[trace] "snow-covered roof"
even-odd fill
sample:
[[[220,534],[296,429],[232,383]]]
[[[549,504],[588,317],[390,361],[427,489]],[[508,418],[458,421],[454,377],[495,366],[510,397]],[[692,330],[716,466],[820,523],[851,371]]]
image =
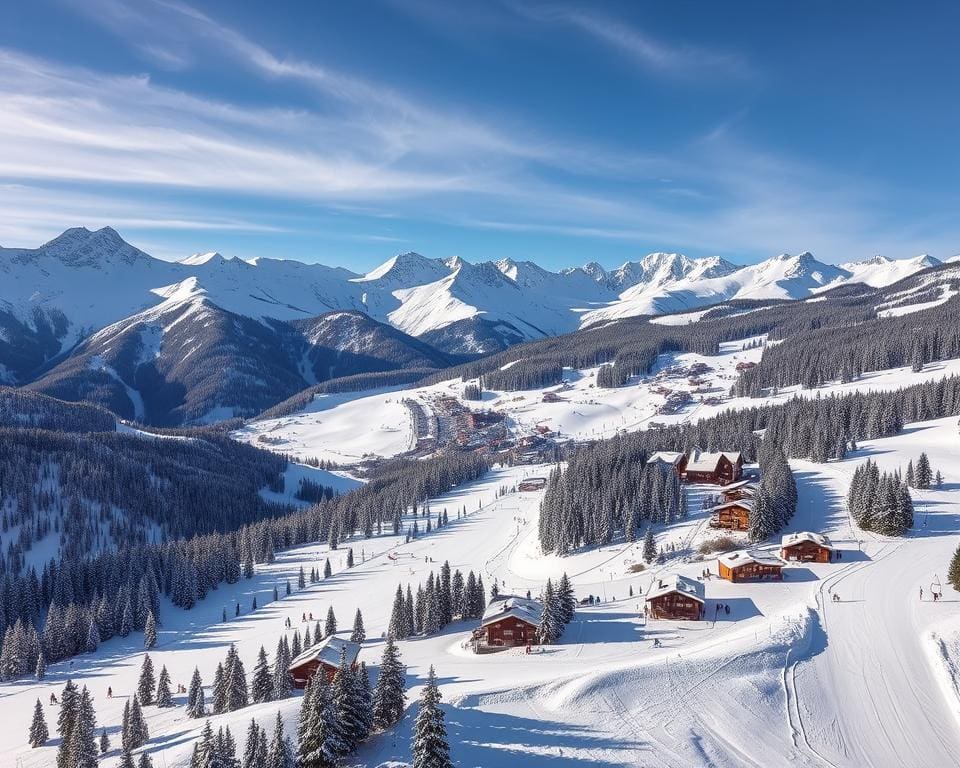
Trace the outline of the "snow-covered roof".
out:
[[[685,576],[677,574],[669,574],[655,581],[648,591],[646,601],[674,592],[679,592],[703,604],[705,597],[704,585],[700,582]]]
[[[826,536],[815,532],[805,531],[801,531],[787,534],[782,537],[781,544],[784,547],[790,546],[805,542],[810,542],[826,549],[833,549],[830,539]]]
[[[751,511],[753,510],[753,501],[749,499],[741,499],[720,504],[711,508],[710,512],[717,512],[725,509],[729,509],[735,507],[741,507]]]
[[[348,666],[355,664],[361,648],[360,644],[339,638],[335,636],[331,636],[312,646],[300,654],[291,661],[289,668],[292,669],[301,666],[306,663],[316,660],[327,666],[339,667],[342,649],[346,649],[346,659]]]
[[[783,566],[784,562],[774,554],[757,550],[744,550],[722,555],[717,560],[728,568],[734,568],[753,563],[760,565]]]
[[[652,464],[656,462],[662,462],[675,465],[682,459],[684,455],[682,452],[663,451],[659,451],[652,454],[647,460],[647,464]]]
[[[488,605],[481,619],[481,627],[508,617],[513,617],[535,626],[539,626],[543,608],[539,601],[523,597],[506,595],[500,597]]]
[[[726,485],[721,489],[721,493],[726,493],[730,491],[747,488],[748,486],[753,487],[753,480],[749,479],[743,479]]]
[[[740,460],[741,454],[738,452],[714,452],[708,453],[695,451],[691,455],[686,468],[688,472],[691,471],[704,471],[708,472],[715,471],[722,457],[726,457],[731,463],[735,464]]]

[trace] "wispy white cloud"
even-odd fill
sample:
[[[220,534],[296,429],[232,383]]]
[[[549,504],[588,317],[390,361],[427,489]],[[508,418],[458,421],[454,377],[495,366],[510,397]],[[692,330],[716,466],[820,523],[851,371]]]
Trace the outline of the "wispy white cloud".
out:
[[[753,78],[757,73],[744,56],[736,52],[715,50],[688,43],[676,43],[663,40],[636,26],[589,10],[587,6],[576,7],[570,6],[550,7],[522,4],[513,7],[521,15],[542,21],[564,23],[624,55],[648,71],[664,75],[696,76],[710,80],[718,78]]]

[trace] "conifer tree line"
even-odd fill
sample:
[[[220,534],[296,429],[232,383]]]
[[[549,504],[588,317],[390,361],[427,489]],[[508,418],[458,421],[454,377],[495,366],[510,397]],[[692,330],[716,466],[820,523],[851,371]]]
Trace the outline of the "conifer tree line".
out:
[[[763,541],[782,529],[795,514],[797,503],[797,490],[795,480],[787,459],[779,445],[773,441],[764,439],[759,450],[759,464],[761,475],[748,519],[748,537],[753,542]]]
[[[670,465],[660,462],[647,463],[649,453],[643,440],[612,439],[574,452],[570,457],[565,471],[556,468],[551,472],[541,506],[539,525],[540,540],[544,551],[566,554],[582,546],[599,546],[621,537],[628,541],[636,541],[644,523],[668,523],[687,517],[686,500],[678,475]]]
[[[876,463],[869,459],[855,470],[848,493],[847,502],[848,509],[855,522],[863,529],[890,536],[903,536],[913,525],[914,514],[912,498],[907,485],[901,478],[899,471],[891,473],[880,471]]]
[[[254,575],[255,564],[273,562],[276,551],[321,539],[336,549],[343,538],[388,530],[398,534],[404,511],[455,486],[481,477],[488,465],[479,456],[454,452],[430,460],[392,463],[352,494],[326,499],[313,507],[262,520],[233,531],[158,543],[141,543],[84,556],[76,549],[59,560],[46,563],[39,575],[35,569],[12,569],[12,558],[0,558],[0,568],[5,569],[0,586],[0,629],[5,645],[0,650],[0,676],[7,679],[34,672],[42,650],[45,664],[95,650],[101,641],[145,630],[152,614],[152,629],[147,634],[147,648],[155,641],[161,595],[167,595],[175,605],[188,610],[223,583],[232,584]],[[181,441],[133,439],[136,444],[169,444]],[[0,459],[0,485],[4,482],[3,463]],[[220,504],[233,497],[224,491]],[[0,456],[6,449],[0,438]],[[325,576],[331,575],[328,561]]]
[[[761,396],[765,390],[778,389],[792,385],[814,388],[832,381],[854,382],[867,372],[910,366],[915,371],[920,371],[928,363],[960,357],[960,326],[957,322],[958,300],[953,299],[939,306],[897,317],[875,318],[861,324],[846,326],[835,319],[826,327],[777,336],[783,339],[780,343],[765,348],[759,365],[743,373],[734,386],[735,396]]]
[[[904,477],[904,481],[909,488],[913,488],[925,490],[935,487],[939,488],[943,483],[943,476],[939,470],[934,471],[926,453],[922,452],[918,458],[915,466],[912,460],[908,462],[907,470]]]
[[[430,572],[425,583],[419,584],[415,594],[408,583],[405,591],[398,583],[392,608],[388,634],[397,639],[403,639],[417,635],[431,635],[440,631],[456,619],[481,618],[487,604],[482,576],[477,576],[471,569],[465,579],[459,568],[451,574],[449,562],[445,560],[438,576]]]

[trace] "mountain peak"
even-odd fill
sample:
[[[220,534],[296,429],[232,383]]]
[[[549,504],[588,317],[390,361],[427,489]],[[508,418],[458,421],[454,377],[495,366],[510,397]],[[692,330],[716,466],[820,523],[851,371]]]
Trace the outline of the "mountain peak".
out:
[[[74,227],[66,230],[60,235],[41,246],[36,252],[39,255],[55,258],[70,266],[79,267],[100,266],[118,260],[131,265],[140,260],[152,260],[148,255],[123,240],[117,231],[110,227],[106,227],[93,231],[83,227]]]
[[[196,266],[208,264],[222,264],[232,260],[225,257],[217,251],[212,252],[194,254],[178,261],[177,263],[190,266]]]

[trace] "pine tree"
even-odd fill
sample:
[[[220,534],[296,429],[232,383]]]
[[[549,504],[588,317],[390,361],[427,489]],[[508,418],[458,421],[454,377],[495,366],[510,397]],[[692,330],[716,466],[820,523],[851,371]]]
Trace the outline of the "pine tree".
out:
[[[137,768],[129,749],[124,748],[121,753],[121,758],[117,768]],[[195,749],[196,751],[196,744]]]
[[[29,743],[32,748],[36,748],[45,744],[49,737],[49,733],[44,714],[42,705],[39,699],[37,699],[32,720],[29,731]]]
[[[271,700],[273,692],[273,676],[270,669],[265,649],[261,645],[258,655],[256,664],[253,671],[253,675],[251,683],[251,697],[254,703],[263,703]]]
[[[950,562],[947,575],[948,580],[955,590],[960,591],[960,546],[958,546]]]
[[[122,740],[129,745],[130,749],[137,749],[148,741],[149,737],[148,729],[142,713],[141,705],[137,696],[134,695],[130,709],[128,726],[129,728],[129,734],[122,734]]]
[[[362,614],[359,608],[358,608],[355,615],[350,641],[356,643],[363,643],[366,638]]]
[[[400,655],[392,635],[388,635],[383,650],[377,682],[373,695],[372,713],[374,727],[384,730],[396,723],[404,715],[406,696],[405,688],[406,676],[406,669],[400,660]]]
[[[96,719],[91,697],[88,688],[84,686],[77,699],[75,723],[70,736],[70,743],[69,747],[71,768],[96,768],[98,757],[98,752],[96,742]]]
[[[450,757],[443,712],[439,705],[441,695],[437,685],[434,669],[431,665],[426,686],[421,694],[419,711],[415,723],[412,744],[413,768],[452,768],[453,764]]]
[[[156,681],[154,674],[153,664],[149,654],[146,653],[141,669],[137,690],[137,694],[143,706],[153,704]]]
[[[407,638],[404,608],[404,600],[402,587],[398,584],[396,593],[394,599],[388,630],[388,635],[400,639]]]
[[[304,632],[303,641],[303,649],[305,650],[311,647],[313,643],[310,633],[310,628],[311,627],[307,626]],[[319,641],[319,638],[316,639]]]
[[[99,741],[99,745],[100,755],[104,754],[109,751],[111,745],[109,737],[106,728],[103,728],[100,737]]]
[[[288,740],[284,737],[282,720],[279,712],[277,712],[274,731],[269,750],[267,761],[267,768],[293,768],[293,760],[292,751]]]
[[[652,526],[648,525],[644,537],[642,551],[642,556],[645,562],[649,564],[653,562],[656,558],[656,547]]]
[[[315,675],[309,685],[302,702],[298,735],[298,768],[332,768],[337,758],[334,737],[333,708],[329,688],[324,675]]]
[[[241,764],[241,768],[259,768],[256,763],[260,737],[260,730],[256,721],[252,717],[247,732],[243,756]]]
[[[137,768],[154,768],[154,765],[149,753],[148,752],[144,752],[140,754],[140,758],[137,764]]]
[[[155,617],[151,609],[147,616],[144,632],[144,647],[149,650],[156,645],[157,637],[157,629]]]
[[[299,569],[298,578],[298,589],[302,590],[306,587],[306,583],[304,570],[302,564]]]
[[[558,585],[556,593],[559,609],[559,617],[564,625],[569,624],[574,618],[576,607],[576,599],[569,579],[565,571]]]
[[[346,659],[346,647],[341,649],[340,662],[332,683],[331,690],[334,712],[334,726],[332,738],[332,749],[338,756],[343,757],[351,753],[365,736],[363,725],[365,719],[361,710],[357,694],[358,690],[354,678],[354,673]]]
[[[920,489],[929,489],[931,485],[933,477],[931,467],[926,453],[921,453],[916,465],[915,477],[916,481],[916,487]]]
[[[245,670],[234,645],[230,645],[224,667],[224,675],[226,683],[226,711],[235,711],[248,705],[248,694]]]
[[[325,627],[325,637],[329,637],[335,634],[337,630],[337,624],[336,619],[332,605],[328,609],[326,616]]]
[[[560,608],[554,588],[550,579],[548,579],[541,598],[542,606],[541,616],[537,630],[537,636],[541,644],[551,644],[557,641],[563,632],[563,625],[559,614]]]
[[[73,768],[71,748],[79,707],[79,694],[76,687],[72,680],[68,680],[60,695],[60,711],[58,718],[57,730],[61,738],[57,756],[57,768]]]
[[[46,660],[43,652],[41,650],[38,655],[35,671],[35,676],[38,681],[42,681],[46,675]]]
[[[199,718],[205,716],[205,695],[203,689],[203,683],[198,668],[195,667],[188,690],[187,705],[186,709],[188,717],[195,718]]]
[[[164,708],[170,707],[173,705],[170,688],[170,676],[165,666],[163,664],[158,680],[155,703],[157,707]]]
[[[277,700],[288,698],[292,691],[292,681],[290,677],[289,669],[291,658],[283,637],[278,642],[276,651],[273,671],[272,688],[273,698]]]
[[[328,557],[325,562],[323,573],[323,578],[326,579],[332,577],[332,568]]]

